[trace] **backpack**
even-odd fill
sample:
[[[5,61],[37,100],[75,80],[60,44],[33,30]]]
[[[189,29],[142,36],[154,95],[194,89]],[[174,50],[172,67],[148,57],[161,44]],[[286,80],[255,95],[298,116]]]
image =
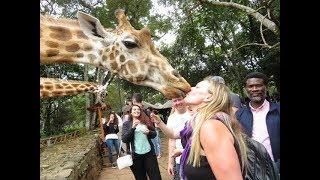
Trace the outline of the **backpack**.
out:
[[[265,147],[260,143],[248,137],[244,137],[247,145],[247,165],[245,171],[244,179],[247,180],[280,180],[280,177],[277,169],[275,164],[272,160]]]
[[[243,173],[244,180],[280,180],[279,172],[278,171],[275,164],[272,160],[269,154],[263,144],[260,143],[245,135],[244,138],[245,142],[247,146],[247,165]],[[223,113],[218,113],[214,115],[214,119],[215,118],[224,124],[229,130],[231,132],[229,128],[224,123],[221,119],[230,117],[227,114]],[[240,157],[241,156],[238,143],[235,143],[235,148],[239,158],[240,161]]]

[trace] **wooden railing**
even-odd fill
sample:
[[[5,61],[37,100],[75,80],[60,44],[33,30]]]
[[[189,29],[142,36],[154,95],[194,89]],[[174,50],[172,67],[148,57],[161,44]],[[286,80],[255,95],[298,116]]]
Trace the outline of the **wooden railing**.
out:
[[[82,130],[76,130],[76,131],[61,135],[49,137],[47,138],[40,139],[40,149],[43,149],[52,145],[58,143],[64,142],[70,139],[74,139],[78,137],[82,134],[84,133],[85,129],[80,129]]]

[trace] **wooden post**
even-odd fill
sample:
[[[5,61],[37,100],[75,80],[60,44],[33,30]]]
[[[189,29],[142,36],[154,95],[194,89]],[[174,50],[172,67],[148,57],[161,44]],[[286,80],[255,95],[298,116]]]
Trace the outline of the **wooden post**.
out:
[[[102,121],[102,116],[101,107],[99,107],[97,108],[99,121],[101,133],[102,135],[102,141],[104,142],[105,135],[104,132]]]

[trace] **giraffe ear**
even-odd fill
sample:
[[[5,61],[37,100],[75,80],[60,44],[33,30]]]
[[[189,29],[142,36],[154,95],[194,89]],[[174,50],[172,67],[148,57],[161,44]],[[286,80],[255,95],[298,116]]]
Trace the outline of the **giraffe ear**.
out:
[[[104,27],[103,27],[98,19],[90,15],[80,11],[78,11],[77,15],[80,27],[84,34],[89,37],[93,39],[102,39],[108,35],[107,31],[104,30]]]

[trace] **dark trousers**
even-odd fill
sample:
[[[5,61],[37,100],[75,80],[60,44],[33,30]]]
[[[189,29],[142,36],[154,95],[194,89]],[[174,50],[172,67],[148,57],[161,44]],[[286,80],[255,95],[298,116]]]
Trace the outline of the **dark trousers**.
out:
[[[130,168],[132,171],[136,180],[147,180],[147,175],[148,175],[150,180],[161,180],[160,170],[159,169],[157,159],[155,154],[151,151],[147,153],[142,155],[141,155],[134,153],[133,164]]]

